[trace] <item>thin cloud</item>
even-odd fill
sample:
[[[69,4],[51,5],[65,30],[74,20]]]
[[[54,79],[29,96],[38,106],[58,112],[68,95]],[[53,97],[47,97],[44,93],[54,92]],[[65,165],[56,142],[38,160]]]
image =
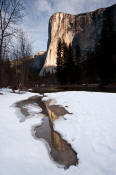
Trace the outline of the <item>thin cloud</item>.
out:
[[[112,5],[112,4],[116,3],[116,0],[36,0],[36,4],[38,8],[39,12],[47,12],[47,13],[52,15],[54,13],[58,11],[69,13],[77,14],[80,13],[87,11],[94,10],[98,8],[100,8]]]
[[[90,11],[96,10],[96,9],[105,7],[110,6],[113,4],[116,4],[116,0],[25,0],[26,7],[26,11],[27,15],[24,20],[23,27],[27,32],[33,40],[33,42],[34,52],[38,52],[38,48],[40,50],[46,50],[47,46],[48,32],[48,22],[51,15],[56,12],[62,12],[74,14],[77,14]]]
[[[37,0],[35,4],[36,4],[37,8],[39,13],[44,12],[48,12],[46,13],[50,14],[54,12],[54,9],[53,9],[51,4],[49,0]]]

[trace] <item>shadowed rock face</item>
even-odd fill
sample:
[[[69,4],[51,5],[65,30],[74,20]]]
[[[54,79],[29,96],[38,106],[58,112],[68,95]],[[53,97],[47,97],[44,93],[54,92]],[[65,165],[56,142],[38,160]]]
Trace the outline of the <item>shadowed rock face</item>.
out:
[[[56,71],[55,70],[56,65],[57,49],[58,39],[63,39],[67,44],[68,45],[71,43],[74,49],[78,44],[81,50],[82,58],[80,59],[86,59],[86,55],[88,51],[93,51],[95,47],[96,42],[100,40],[102,31],[103,25],[104,20],[107,20],[106,16],[103,14],[110,13],[108,14],[113,13],[113,19],[112,19],[116,25],[116,5],[110,7],[96,10],[96,11],[91,12],[78,15],[74,15],[62,13],[61,12],[57,13],[56,13],[50,18],[49,23],[49,30],[48,43],[48,47],[45,65],[44,66],[41,72],[41,74],[47,71],[50,72]],[[46,68],[48,67],[49,69]]]
[[[20,66],[22,63],[27,65],[26,68],[27,69],[28,69],[32,68],[33,72],[39,73],[43,66],[45,62],[46,56],[46,51],[43,51],[39,52],[35,55],[28,56],[27,58],[22,59],[18,60],[20,59],[11,60],[11,66],[13,67]]]
[[[39,73],[43,66],[45,62],[46,54],[46,52],[44,51],[40,51],[42,52],[37,52],[39,53],[35,55],[33,60],[32,67],[34,72],[38,72]]]

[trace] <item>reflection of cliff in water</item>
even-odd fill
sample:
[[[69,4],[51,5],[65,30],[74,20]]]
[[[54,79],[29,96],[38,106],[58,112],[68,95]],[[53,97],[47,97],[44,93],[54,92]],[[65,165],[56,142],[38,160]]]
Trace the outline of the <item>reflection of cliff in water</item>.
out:
[[[65,168],[67,168],[71,165],[76,165],[78,163],[77,154],[71,147],[71,145],[66,142],[66,141],[61,138],[60,134],[59,134],[55,131],[54,131],[53,127],[53,123],[58,117],[69,113],[66,109],[60,106],[56,105],[50,105],[51,100],[50,100],[46,102],[46,107],[49,117],[50,118],[46,117],[43,119],[43,123],[42,125],[35,128],[35,136],[39,138],[43,138],[49,144],[51,151],[50,149],[50,154],[54,160],[60,164],[64,165]]]
[[[29,116],[29,112],[25,105],[35,104],[42,108],[42,113],[45,116],[43,119],[42,125],[38,126],[37,125],[34,129],[36,138],[37,137],[38,138],[44,139],[48,144],[50,149],[50,154],[53,159],[53,160],[62,165],[64,165],[65,168],[67,168],[71,165],[75,165],[78,163],[77,154],[71,147],[72,146],[65,141],[64,141],[58,133],[53,130],[53,123],[59,116],[60,115],[64,115],[68,112],[62,107],[57,106],[59,105],[55,105],[49,106],[49,103],[44,104],[41,99],[43,97],[34,96],[26,100],[20,101],[15,104],[16,107],[19,108],[24,117],[21,121],[25,121],[26,117],[28,120]],[[47,116],[49,116],[50,117],[45,117]],[[51,112],[52,111],[54,112]],[[39,116],[39,113],[38,114]]]
[[[41,126],[37,126],[35,129],[35,136],[38,138],[42,138],[49,144],[50,150],[50,154],[54,161],[55,161],[60,164],[64,165],[65,168],[67,168],[71,165],[76,165],[78,161],[77,159],[77,155],[76,153],[66,141],[64,141],[58,133],[54,131],[50,124],[48,116],[47,118],[46,116],[43,120],[43,124]]]

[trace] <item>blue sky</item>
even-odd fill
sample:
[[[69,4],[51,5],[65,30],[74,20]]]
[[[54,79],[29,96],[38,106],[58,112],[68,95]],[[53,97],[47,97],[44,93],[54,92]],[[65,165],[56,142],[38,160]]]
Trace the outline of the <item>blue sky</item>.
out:
[[[25,5],[26,9],[26,14],[23,21],[23,26],[22,26],[25,32],[27,32],[27,33],[31,39],[33,48],[33,52],[36,53],[36,52],[46,50],[47,46],[48,34],[48,25],[49,19],[52,14],[56,12],[62,12],[74,14],[78,14],[81,13],[95,10],[98,8],[106,7],[112,5],[112,4],[116,4],[116,0],[24,0]]]

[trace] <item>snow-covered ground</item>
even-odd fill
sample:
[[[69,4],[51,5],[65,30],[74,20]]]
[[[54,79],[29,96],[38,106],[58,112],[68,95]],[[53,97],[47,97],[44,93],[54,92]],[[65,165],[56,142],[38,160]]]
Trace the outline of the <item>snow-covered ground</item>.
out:
[[[69,142],[77,153],[78,153],[79,163],[77,167],[73,166],[66,170],[62,168],[58,168],[49,157],[49,155],[45,145],[41,140],[35,140],[31,133],[32,126],[41,124],[43,118],[42,114],[36,115],[32,118],[23,122],[20,122],[17,116],[21,115],[19,110],[16,109],[13,104],[18,101],[26,99],[32,96],[38,95],[40,94],[26,93],[18,94],[10,93],[11,89],[6,91],[5,89],[0,91],[4,94],[0,96],[0,175],[65,175],[116,175],[116,110],[116,94],[106,93],[75,92],[61,92],[57,93],[45,94],[49,97],[44,97],[44,100],[49,99],[54,99],[53,103],[68,107],[65,108],[72,113],[59,118],[54,124],[54,128],[61,133],[64,138]],[[34,105],[25,106],[32,117],[32,114],[41,112],[40,108],[37,109],[37,106],[33,104]]]
[[[69,112],[73,113],[72,115],[68,114],[62,117],[55,121],[54,126],[55,130],[59,132],[63,137],[65,139],[69,142],[77,153],[78,153],[79,163],[77,170],[77,175],[116,175],[116,94],[110,93],[87,92],[57,92],[59,93],[45,94],[49,97],[45,97],[44,100],[49,99],[54,99],[53,104],[58,104],[64,106]]]

